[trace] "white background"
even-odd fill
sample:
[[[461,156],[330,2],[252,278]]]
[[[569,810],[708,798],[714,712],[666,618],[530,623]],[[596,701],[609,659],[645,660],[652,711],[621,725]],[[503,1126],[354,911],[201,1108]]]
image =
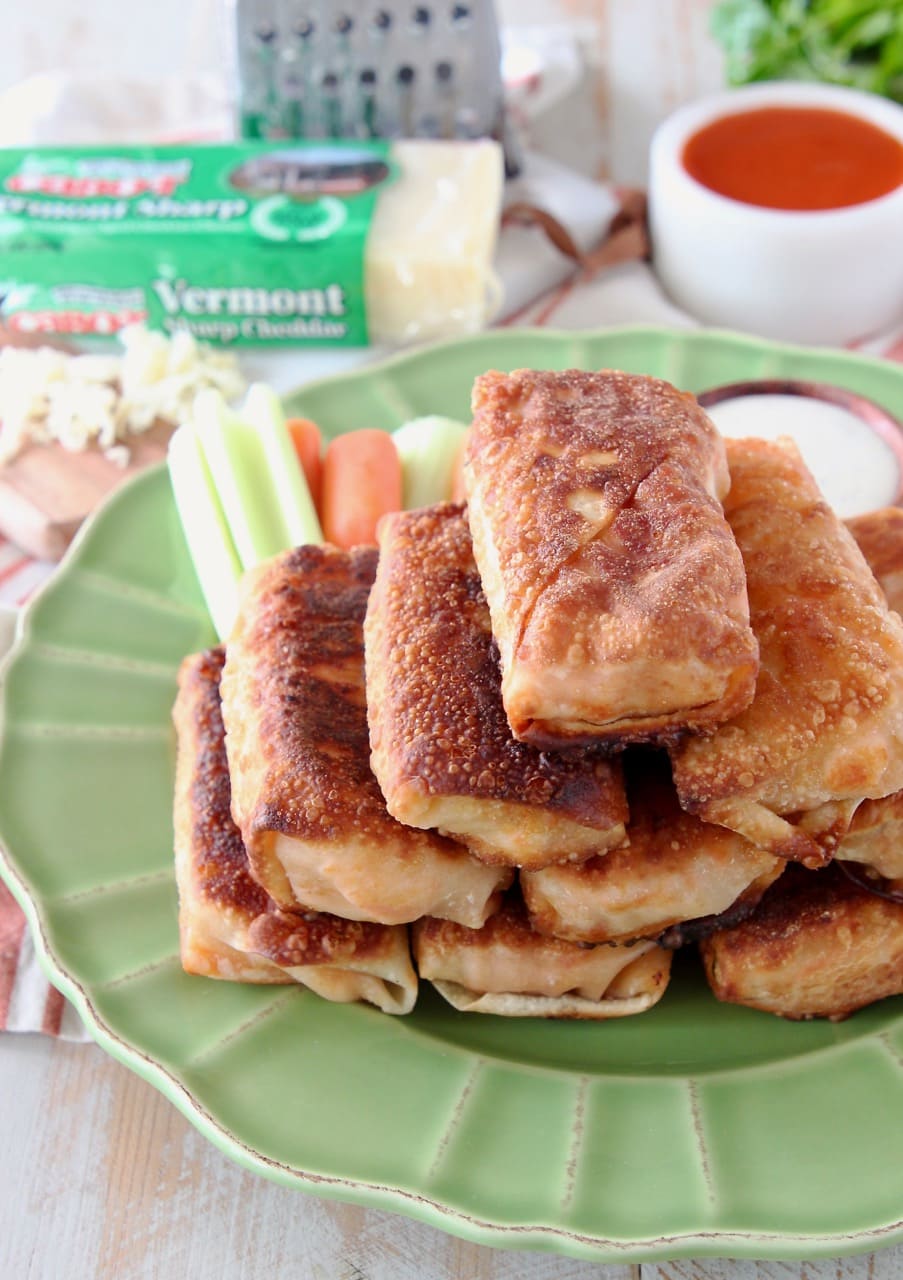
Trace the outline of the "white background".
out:
[[[648,141],[659,118],[683,102],[722,87],[722,55],[707,32],[713,0],[497,0],[500,25],[509,32],[545,24],[575,37],[588,69],[579,90],[561,97],[536,125],[535,145],[582,172],[631,184],[645,182]],[[225,84],[229,62],[230,0],[0,0],[4,34],[0,46],[0,95],[29,76],[62,71],[77,76],[142,80],[159,89],[170,105],[167,133],[195,113],[192,106],[180,107],[181,96],[173,87],[174,78],[220,77]],[[141,96],[112,96],[112,110],[140,121],[146,106]],[[539,37],[546,56],[554,44],[554,31]],[[41,142],[61,140],[43,135]]]

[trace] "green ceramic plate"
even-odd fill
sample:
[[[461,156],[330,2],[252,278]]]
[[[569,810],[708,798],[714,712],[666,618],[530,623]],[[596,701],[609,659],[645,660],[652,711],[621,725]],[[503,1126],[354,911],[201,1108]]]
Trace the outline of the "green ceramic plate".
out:
[[[216,1144],[247,1167],[308,1191],[399,1211],[485,1244],[560,1251],[601,1261],[711,1254],[764,1257],[812,1256],[868,1249],[903,1238],[903,1000],[887,1001],[840,1024],[797,1025],[713,1002],[691,957],[682,957],[663,1003],[642,1017],[604,1024],[560,1024],[459,1015],[425,990],[414,1015],[397,1020],[367,1008],[331,1005],[299,990],[251,988],[186,977],[179,968],[170,809],[174,748],[169,716],[179,659],[212,639],[162,468],[121,490],[84,532],[59,573],[30,610],[5,680],[0,748],[0,837],[6,850],[4,873],[28,914],[53,979],[75,1003],[100,1044],[163,1091]],[[722,334],[634,329],[590,334],[504,332],[418,352],[297,392],[289,403],[335,432],[362,424],[390,427],[423,412],[465,415],[472,378],[487,367],[608,365],[661,375],[690,390],[762,375],[830,380],[871,396],[903,416],[903,370],[850,356],[793,350]]]

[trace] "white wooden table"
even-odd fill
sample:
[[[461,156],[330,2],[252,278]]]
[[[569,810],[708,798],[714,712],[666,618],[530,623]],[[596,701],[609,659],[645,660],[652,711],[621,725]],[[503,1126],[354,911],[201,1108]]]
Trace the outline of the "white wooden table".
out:
[[[898,1280],[903,1274],[903,1248],[854,1258],[800,1264],[702,1260],[628,1266],[603,1266],[545,1254],[502,1251],[473,1245],[399,1216],[313,1198],[295,1189],[278,1186],[237,1167],[199,1135],[164,1097],[91,1044],[65,1043],[34,1035],[5,1035],[0,1042],[0,1275],[5,1280],[776,1280]]]
[[[77,1045],[34,1035],[0,1035],[0,1280],[395,1280],[719,1280],[899,1280],[903,1275],[903,1248],[849,1259],[801,1263],[765,1263],[709,1260],[603,1267],[550,1255],[497,1251],[475,1246],[401,1217],[310,1197],[242,1171],[202,1138],[164,1097],[91,1044]],[[505,21],[565,17],[596,24],[590,43],[602,73],[590,103],[561,105],[557,111],[573,111],[572,127],[563,130],[560,114],[539,129],[540,140],[557,137],[586,168],[601,169],[623,182],[642,182],[649,135],[657,120],[680,102],[720,87],[720,59],[707,34],[708,0],[501,0]],[[39,49],[27,32],[66,2],[46,0],[16,17],[22,48]],[[92,11],[99,25],[109,17],[109,4],[79,5],[80,49],[104,39],[105,27],[91,33]],[[167,14],[163,57],[177,44],[176,11],[184,9],[188,28],[200,7],[188,1]],[[43,36],[50,43],[64,28],[49,22]]]

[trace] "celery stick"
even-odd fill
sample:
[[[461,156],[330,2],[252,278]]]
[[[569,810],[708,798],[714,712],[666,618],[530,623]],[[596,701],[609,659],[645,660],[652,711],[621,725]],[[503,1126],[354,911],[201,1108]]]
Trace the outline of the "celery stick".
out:
[[[288,544],[274,493],[273,481],[260,437],[255,427],[229,409],[221,394],[214,390],[205,390],[196,397],[194,420],[202,448],[243,568],[249,569],[285,549]]]
[[[168,448],[168,466],[176,506],[202,592],[219,639],[225,639],[231,630],[237,610],[238,588],[242,570],[197,434],[192,424],[184,424],[172,435]]]
[[[454,462],[467,428],[464,423],[436,415],[411,420],[394,431],[393,436],[402,464],[403,478],[403,500],[405,509],[412,509],[449,499],[451,492]]]
[[[323,541],[323,536],[310,492],[286,425],[283,408],[275,392],[265,384],[255,382],[249,390],[242,410],[242,417],[255,428],[260,438],[279,515],[284,533],[286,547]]]

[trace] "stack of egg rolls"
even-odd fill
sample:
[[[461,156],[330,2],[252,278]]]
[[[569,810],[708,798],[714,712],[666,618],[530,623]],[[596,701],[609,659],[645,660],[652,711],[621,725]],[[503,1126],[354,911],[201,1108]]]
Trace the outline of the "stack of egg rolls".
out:
[[[370,1001],[387,1012],[409,1012],[425,980],[458,1012],[603,1019],[648,1011],[666,991],[673,948],[699,943],[714,994],[791,1017],[844,1015],[903,986],[903,906],[871,890],[903,878],[894,835],[903,819],[903,622],[893,606],[903,592],[903,530],[881,515],[852,532],[832,512],[790,441],[723,440],[693,397],[660,380],[628,373],[522,370],[477,378],[465,466],[467,500],[392,514],[381,521],[378,548],[298,547],[246,575],[237,623],[224,648],[185,660],[174,714],[179,741],[175,815],[183,964],[192,973],[257,982],[299,982],[329,999]],[[823,931],[830,914],[859,959],[841,963]],[[775,940],[792,917],[798,955],[781,961]]]

